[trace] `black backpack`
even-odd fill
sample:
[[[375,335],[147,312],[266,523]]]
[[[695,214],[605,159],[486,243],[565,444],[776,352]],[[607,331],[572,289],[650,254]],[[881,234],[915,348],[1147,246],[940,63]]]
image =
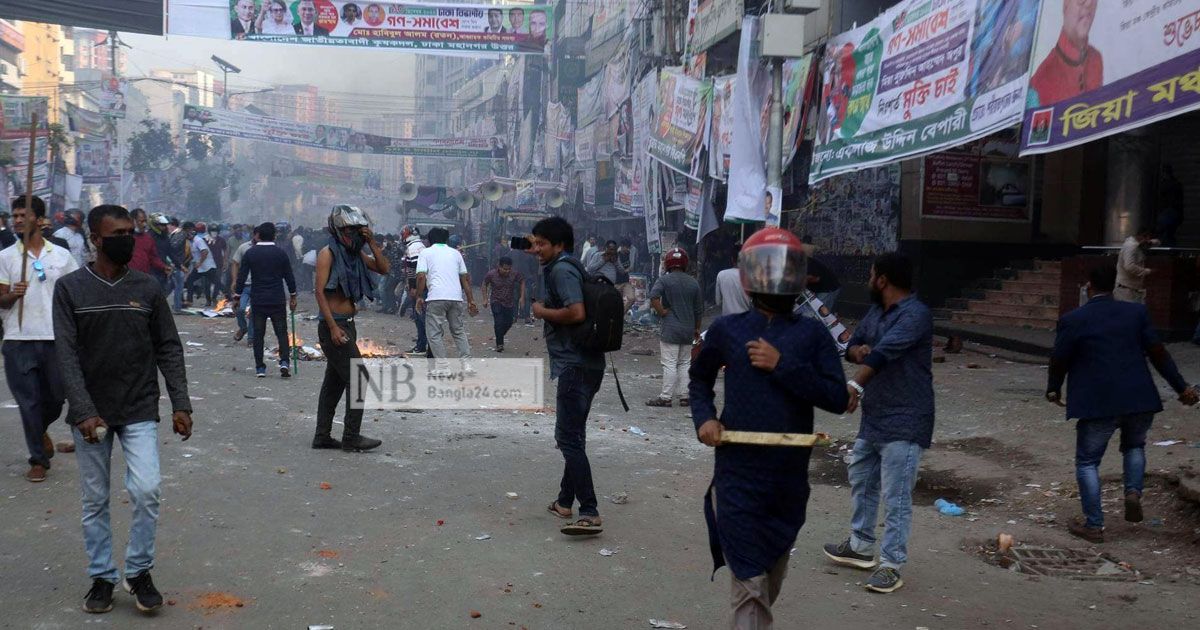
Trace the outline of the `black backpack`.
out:
[[[583,351],[591,353],[599,352],[604,353],[617,351],[622,347],[624,315],[624,302],[622,296],[609,279],[601,275],[593,275],[588,273],[579,261],[573,258],[559,258],[551,267],[564,259],[572,264],[583,277],[582,290],[585,313],[585,321],[567,328],[568,334],[575,345]],[[561,298],[555,294],[556,299],[561,305]]]

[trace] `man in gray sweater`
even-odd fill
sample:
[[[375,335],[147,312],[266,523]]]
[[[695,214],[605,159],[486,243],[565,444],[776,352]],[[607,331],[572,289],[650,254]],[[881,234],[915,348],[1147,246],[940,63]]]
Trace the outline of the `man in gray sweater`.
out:
[[[160,479],[158,446],[159,392],[157,373],[162,372],[173,410],[172,427],[185,441],[191,436],[192,422],[182,346],[171,313],[156,279],[128,267],[134,247],[133,223],[125,207],[101,204],[89,212],[88,221],[96,254],[95,262],[60,279],[54,289],[53,316],[56,347],[69,406],[67,421],[73,426],[83,505],[82,524],[92,586],[82,606],[87,613],[104,613],[112,609],[114,585],[122,578],[112,558],[112,539],[109,515],[111,454],[114,436],[120,441],[126,464],[126,488],[134,508],[125,563],[123,588],[134,596],[137,609],[147,612],[161,607],[163,599],[151,581],[160,495]]]

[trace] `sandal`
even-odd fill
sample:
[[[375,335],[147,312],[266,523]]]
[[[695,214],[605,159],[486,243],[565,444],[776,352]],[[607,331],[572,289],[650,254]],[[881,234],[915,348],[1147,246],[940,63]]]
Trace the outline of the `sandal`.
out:
[[[652,407],[672,407],[672,399],[657,398],[647,400],[645,404]]]
[[[573,536],[590,536],[600,534],[603,530],[599,517],[583,517],[573,523],[568,524],[559,529],[562,534]]]
[[[562,519],[570,519],[573,514],[571,510],[566,508],[562,508],[554,500],[547,508],[549,512]],[[565,515],[562,509],[566,509]]]

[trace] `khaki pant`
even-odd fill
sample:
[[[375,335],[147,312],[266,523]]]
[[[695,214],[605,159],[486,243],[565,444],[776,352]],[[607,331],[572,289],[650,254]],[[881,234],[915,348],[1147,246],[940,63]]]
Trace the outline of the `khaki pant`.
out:
[[[773,622],[771,607],[778,596],[787,573],[789,556],[786,552],[768,572],[746,580],[732,579],[732,594],[731,603],[733,614],[731,626],[732,630],[771,630]]]
[[[1113,292],[1113,297],[1119,301],[1145,304],[1146,293],[1144,289],[1140,290],[1118,285]]]

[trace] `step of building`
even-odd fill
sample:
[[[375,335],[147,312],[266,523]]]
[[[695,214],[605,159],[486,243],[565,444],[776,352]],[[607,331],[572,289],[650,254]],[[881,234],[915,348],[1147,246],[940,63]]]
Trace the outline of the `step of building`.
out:
[[[1036,271],[1021,271],[1015,279],[1020,281],[1035,282],[1052,283],[1057,285],[1061,280],[1061,270],[1044,269]]]
[[[999,290],[986,290],[981,297],[974,299],[996,304],[1005,304],[1039,306],[1053,306],[1057,307],[1059,300],[1058,294],[1051,295],[1036,293],[1029,293],[1007,292]],[[966,307],[956,307],[956,309]]]
[[[1042,319],[995,315],[965,312],[956,312],[952,318],[952,322],[993,326],[1009,326],[1040,330],[1053,330],[1056,322]]]
[[[1054,296],[1058,295],[1060,288],[1059,282],[1028,281],[1026,280],[1003,280],[999,289],[1008,292],[1018,292],[1026,294],[1035,294],[1047,296]]]
[[[1061,261],[1055,260],[1037,260],[1035,263],[1035,269],[1040,270],[1051,270],[1061,272],[1062,266]]]
[[[967,313],[1035,319],[1052,323],[1057,320],[1058,310],[1057,305],[1032,305],[997,303],[982,301],[972,301],[968,306]]]

